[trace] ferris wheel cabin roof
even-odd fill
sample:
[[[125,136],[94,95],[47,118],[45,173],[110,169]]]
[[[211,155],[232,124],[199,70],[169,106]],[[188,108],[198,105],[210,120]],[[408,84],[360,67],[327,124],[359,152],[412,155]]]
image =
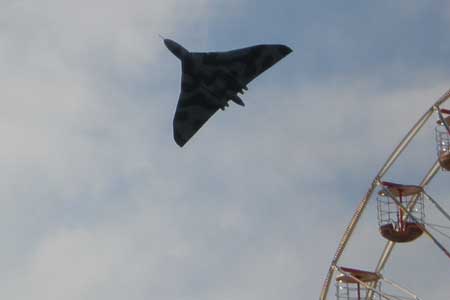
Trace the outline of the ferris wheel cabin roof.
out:
[[[450,116],[450,109],[440,109],[441,113],[445,114],[449,114]]]
[[[422,192],[423,192],[423,188],[421,186],[415,185],[405,185],[384,181],[383,180],[382,185],[387,188],[392,195],[396,197],[403,196],[409,196],[418,194]],[[378,194],[382,195],[385,193],[381,190]]]
[[[336,281],[346,283],[359,283],[352,277],[354,277],[363,282],[375,282],[379,280],[381,276],[374,272],[365,271],[357,269],[344,267],[339,268],[345,272],[352,275],[353,276],[350,276],[346,274],[342,274],[336,277]]]

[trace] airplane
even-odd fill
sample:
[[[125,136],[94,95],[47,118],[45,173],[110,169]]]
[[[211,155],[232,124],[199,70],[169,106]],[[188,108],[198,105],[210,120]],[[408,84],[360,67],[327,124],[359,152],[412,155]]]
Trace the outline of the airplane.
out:
[[[173,122],[174,140],[182,148],[218,109],[225,110],[230,100],[241,106],[246,106],[237,93],[243,94],[244,90],[248,90],[247,84],[287,55],[293,51],[285,45],[259,45],[223,52],[190,52],[179,44],[172,40],[163,38],[164,45],[181,61],[182,67],[181,90]]]

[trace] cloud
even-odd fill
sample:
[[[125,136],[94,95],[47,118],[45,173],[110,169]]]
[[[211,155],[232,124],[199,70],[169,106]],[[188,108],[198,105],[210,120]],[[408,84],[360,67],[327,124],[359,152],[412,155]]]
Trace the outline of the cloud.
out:
[[[298,64],[300,55],[296,52],[253,83],[244,98],[246,109],[232,107],[225,113],[219,112],[183,150],[174,145],[171,135],[171,118],[178,93],[179,65],[165,50],[156,34],[187,38],[192,48],[200,48],[205,39],[215,37],[210,20],[233,14],[240,8],[239,3],[192,1],[188,4],[177,1],[97,1],[73,3],[55,1],[9,2],[0,14],[0,60],[4,68],[0,71],[2,108],[0,113],[1,211],[3,245],[0,251],[2,297],[10,299],[147,299],[151,297],[161,299],[288,299],[317,297],[329,262],[344,228],[373,176],[396,143],[419,116],[445,90],[448,77],[431,68],[398,84],[389,85],[381,76],[393,70],[404,76],[409,69],[381,66],[373,77],[369,73],[334,76],[319,82],[309,82],[300,86],[283,85],[283,69]],[[411,152],[417,164],[406,164],[410,174],[434,159],[434,145],[426,144]],[[375,231],[373,210],[360,230],[362,243],[357,243],[353,253],[360,253]],[[368,257],[361,257],[358,263],[372,263],[377,252],[375,246]],[[406,171],[398,171],[393,178],[403,181]],[[422,253],[434,253],[426,245]]]

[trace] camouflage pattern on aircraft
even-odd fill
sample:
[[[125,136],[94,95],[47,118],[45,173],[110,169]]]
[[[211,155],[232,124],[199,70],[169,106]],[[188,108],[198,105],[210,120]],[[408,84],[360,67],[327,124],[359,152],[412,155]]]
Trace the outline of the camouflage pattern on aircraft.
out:
[[[169,39],[164,39],[164,44],[173,54],[181,60],[182,67],[181,90],[173,122],[174,138],[176,143],[181,147],[197,132],[218,109],[224,110],[230,100],[244,107],[244,103],[237,93],[243,94],[247,87],[248,83],[287,55],[292,51],[289,47],[282,45],[260,45],[224,52],[212,52],[202,53],[190,52],[174,41]]]

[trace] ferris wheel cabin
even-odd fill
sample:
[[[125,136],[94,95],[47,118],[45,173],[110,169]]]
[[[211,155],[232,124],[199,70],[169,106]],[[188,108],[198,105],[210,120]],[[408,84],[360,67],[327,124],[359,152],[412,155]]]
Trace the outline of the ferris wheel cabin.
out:
[[[380,277],[377,273],[371,272],[350,268],[345,267],[341,267],[342,274],[336,277],[336,300],[358,300],[365,299],[369,296],[370,290],[365,286],[373,285],[377,283]]]
[[[439,110],[441,113],[440,118],[437,122],[437,127],[435,128],[437,148],[437,150],[440,166],[445,170],[450,171],[450,132],[449,128],[450,124],[450,110],[444,109]],[[448,115],[444,118],[443,115]]]
[[[377,199],[378,220],[380,232],[383,237],[391,241],[401,243],[413,241],[422,235],[423,231],[424,213],[424,197],[422,187],[413,185],[405,185],[389,182],[382,182],[383,189],[379,193]],[[400,205],[410,210],[408,214],[400,207]]]

